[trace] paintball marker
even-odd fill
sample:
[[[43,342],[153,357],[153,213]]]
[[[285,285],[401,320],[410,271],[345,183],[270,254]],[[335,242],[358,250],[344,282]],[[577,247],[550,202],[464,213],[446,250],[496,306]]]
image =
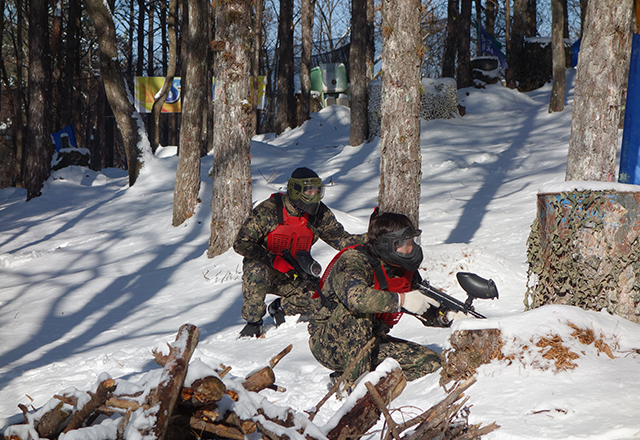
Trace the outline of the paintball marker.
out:
[[[458,272],[456,275],[458,282],[468,295],[467,299],[464,303],[453,297],[430,285],[429,281],[420,281],[418,289],[421,293],[439,302],[441,308],[450,311],[458,311],[479,318],[487,319],[486,317],[475,311],[472,304],[474,299],[491,299],[498,298],[498,292],[495,283],[492,279],[487,280],[473,273],[465,272]],[[415,315],[425,323],[425,319],[421,316]]]
[[[306,286],[310,284],[317,292],[319,289],[320,275],[322,271],[322,267],[318,262],[314,260],[309,251],[301,250],[297,252],[295,258],[288,249],[282,250],[282,258],[292,266],[297,276],[301,277]]]

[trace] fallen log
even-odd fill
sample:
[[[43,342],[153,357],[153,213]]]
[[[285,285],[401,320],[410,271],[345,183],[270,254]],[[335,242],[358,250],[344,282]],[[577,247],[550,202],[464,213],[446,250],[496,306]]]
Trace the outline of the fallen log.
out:
[[[219,401],[225,395],[227,390],[225,384],[217,377],[213,376],[209,376],[194,381],[191,387],[183,387],[181,391],[181,398],[185,401],[189,401],[196,405],[202,405]]]
[[[66,427],[64,428],[63,433],[67,433],[71,430],[79,428],[88,417],[102,405],[104,404],[116,387],[115,381],[112,379],[108,379],[100,383],[95,394],[88,392],[91,396],[90,401],[72,415],[70,420]]]
[[[375,402],[371,393],[367,392],[364,397],[360,398],[350,410],[342,417],[338,423],[327,435],[328,440],[335,440],[349,438],[359,438],[363,435],[374,425],[375,425],[380,417],[381,411]],[[374,386],[380,397],[382,405],[386,407],[392,400],[400,394],[406,385],[406,380],[401,368],[398,366],[377,381],[379,382]]]
[[[198,328],[190,324],[186,324],[180,327],[175,343],[171,347],[170,353],[165,364],[158,387],[151,400],[150,405],[152,407],[159,404],[159,408],[156,413],[156,420],[152,430],[157,440],[163,440],[170,421],[171,415],[184,383],[188,365],[191,357],[197,345],[200,333]]]

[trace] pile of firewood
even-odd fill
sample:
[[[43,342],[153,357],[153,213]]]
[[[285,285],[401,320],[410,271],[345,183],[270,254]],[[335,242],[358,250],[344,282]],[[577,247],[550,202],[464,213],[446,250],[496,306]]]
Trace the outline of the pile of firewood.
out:
[[[265,440],[315,439],[342,440],[346,438],[360,438],[379,421],[381,413],[386,418],[384,440],[477,439],[499,427],[493,423],[485,427],[467,424],[468,405],[463,393],[476,379],[470,379],[454,388],[443,401],[404,424],[398,424],[390,417],[387,405],[405,389],[406,381],[399,365],[394,361],[385,361],[384,367],[365,377],[345,402],[338,421],[324,426],[313,425],[313,420],[319,409],[340,386],[342,377],[312,411],[301,412],[285,407],[279,407],[262,398],[251,398],[252,394],[268,388],[278,391],[285,391],[275,384],[274,366],[292,349],[291,344],[272,359],[267,366],[243,379],[235,378],[228,374],[230,367],[221,366],[210,375],[196,380],[188,386],[183,386],[188,366],[199,337],[199,330],[193,325],[183,325],[168,355],[154,353],[156,361],[163,367],[158,382],[141,386],[119,386],[120,382],[110,378],[101,381],[95,392],[71,392],[54,396],[46,406],[32,412],[25,406],[20,404],[25,420],[24,424],[8,426],[4,433],[7,440],[61,439],[130,439],[134,438],[184,440],[211,438],[244,440],[245,436],[258,432]]]

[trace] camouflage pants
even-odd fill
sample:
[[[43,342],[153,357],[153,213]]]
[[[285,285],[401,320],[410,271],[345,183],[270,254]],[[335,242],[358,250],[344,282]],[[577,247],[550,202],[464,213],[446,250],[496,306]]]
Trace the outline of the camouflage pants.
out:
[[[281,297],[281,306],[286,315],[306,314],[315,308],[320,299],[311,299],[313,292],[310,287],[302,286],[299,279],[295,279],[274,269],[269,265],[261,261],[249,260],[245,258],[243,264],[242,286],[243,302],[241,313],[242,318],[248,322],[257,322],[266,314],[265,294],[273,294]]]
[[[395,359],[400,365],[408,381],[417,379],[438,369],[441,363],[440,355],[426,347],[419,344],[385,335],[378,335],[376,343],[373,348],[358,363],[350,375],[350,379],[352,383],[362,374],[373,370],[388,357]],[[368,326],[359,325],[342,327],[341,331],[336,327],[329,325],[312,330],[310,326],[311,337],[309,341],[311,351],[317,361],[327,368],[342,373],[350,363],[354,359],[360,354],[363,348],[374,335],[372,331],[367,331]],[[354,317],[354,321],[362,321]]]

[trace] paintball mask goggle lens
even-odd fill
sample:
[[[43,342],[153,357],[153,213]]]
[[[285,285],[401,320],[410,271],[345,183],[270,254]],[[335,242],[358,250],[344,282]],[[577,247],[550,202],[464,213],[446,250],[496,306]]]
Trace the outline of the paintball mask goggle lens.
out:
[[[308,203],[319,203],[323,197],[325,188],[322,182],[319,178],[313,178],[309,179],[294,179],[294,189],[299,192],[299,197],[303,202]]]
[[[401,255],[408,255],[412,253],[415,246],[420,246],[420,240],[421,230],[415,230],[415,235],[409,236],[405,236],[394,240],[393,245],[393,250],[397,253]]]

